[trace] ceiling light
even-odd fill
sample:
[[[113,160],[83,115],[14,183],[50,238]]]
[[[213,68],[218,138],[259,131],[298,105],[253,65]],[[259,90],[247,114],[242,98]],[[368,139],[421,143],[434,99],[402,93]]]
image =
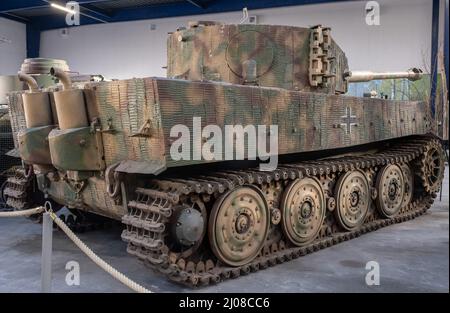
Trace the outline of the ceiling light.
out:
[[[69,9],[64,6],[54,3],[50,3],[51,7],[53,7],[66,12],[69,13],[74,14],[74,15],[78,13],[74,10]]]

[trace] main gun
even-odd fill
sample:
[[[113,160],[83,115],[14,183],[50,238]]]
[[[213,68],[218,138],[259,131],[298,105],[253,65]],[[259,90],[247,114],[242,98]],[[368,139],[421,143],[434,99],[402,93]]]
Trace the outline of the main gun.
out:
[[[379,73],[367,71],[349,71],[344,74],[345,79],[350,83],[364,82],[368,82],[374,80],[397,79],[401,78],[405,78],[411,81],[415,81],[421,79],[423,75],[423,71],[417,68],[413,68],[403,72],[385,72]]]

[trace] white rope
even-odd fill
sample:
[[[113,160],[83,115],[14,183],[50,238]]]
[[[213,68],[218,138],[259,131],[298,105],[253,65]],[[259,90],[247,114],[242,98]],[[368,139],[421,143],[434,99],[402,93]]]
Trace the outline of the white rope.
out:
[[[5,217],[20,217],[29,216],[43,212],[45,210],[44,207],[38,207],[31,209],[18,211],[14,211],[0,212],[0,218]]]
[[[137,292],[142,293],[151,293],[153,292],[133,281],[108,264],[99,257],[88,247],[71,231],[67,225],[52,212],[50,212],[50,216],[54,221],[67,236],[73,241],[75,245],[87,255],[91,260],[108,273],[113,277],[118,280],[131,289]]]

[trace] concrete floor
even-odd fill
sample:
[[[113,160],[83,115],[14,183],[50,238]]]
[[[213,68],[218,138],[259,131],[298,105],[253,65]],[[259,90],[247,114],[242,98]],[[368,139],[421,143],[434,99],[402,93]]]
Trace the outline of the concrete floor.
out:
[[[218,285],[193,290],[171,283],[163,277],[153,273],[133,257],[127,255],[125,245],[120,238],[121,229],[117,227],[106,231],[94,231],[80,236],[92,249],[107,261],[132,279],[156,292],[353,292],[449,292],[449,184],[447,167],[442,202],[438,198],[432,208],[426,215],[411,221],[387,227],[301,258],[238,279],[226,281]],[[0,292],[40,292],[41,226],[23,218],[16,219],[0,219],[0,227],[2,234],[0,242]],[[100,269],[92,262],[61,232],[54,232],[53,251],[53,292],[131,292]],[[68,261],[77,261],[80,265],[81,286],[68,286],[65,282],[66,272],[65,267]],[[373,260],[380,264],[380,286],[365,285],[366,263]]]

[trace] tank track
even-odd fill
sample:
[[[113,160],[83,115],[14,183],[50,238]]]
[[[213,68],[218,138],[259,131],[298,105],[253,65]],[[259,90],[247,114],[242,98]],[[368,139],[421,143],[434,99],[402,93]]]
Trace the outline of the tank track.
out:
[[[227,171],[182,179],[165,178],[150,181],[151,188],[140,188],[136,190],[137,198],[128,203],[128,214],[121,220],[126,226],[121,238],[128,243],[127,250],[129,254],[136,256],[152,269],[165,275],[174,281],[191,286],[206,285],[237,277],[288,261],[392,224],[406,221],[424,214],[431,206],[437,194],[428,192],[421,184],[426,173],[422,168],[417,166],[430,145],[441,144],[433,137],[424,137],[408,140],[377,153],[360,156],[349,156],[323,160],[285,164],[280,166],[274,172],[262,172],[255,170]],[[247,185],[258,186],[267,195],[271,185],[284,184],[297,178],[315,177],[322,183],[327,200],[333,197],[333,185],[339,175],[358,169],[363,171],[368,179],[371,192],[374,192],[375,179],[377,171],[386,164],[410,164],[414,173],[421,179],[416,179],[416,197],[402,207],[395,217],[382,218],[372,201],[362,226],[352,231],[346,231],[338,225],[333,213],[327,208],[326,217],[317,237],[312,243],[298,247],[289,242],[279,228],[269,235],[264,246],[258,256],[251,262],[241,266],[231,267],[222,263],[210,252],[208,239],[204,238],[203,243],[193,247],[194,251],[175,251],[171,242],[171,218],[180,206],[191,206],[195,202],[210,203],[212,199],[238,186]],[[276,196],[268,200],[269,208],[277,208]]]
[[[108,218],[85,212],[77,210],[73,211],[74,210],[70,211],[76,214],[70,214],[66,216],[65,214],[60,214],[59,217],[73,232],[77,233],[81,233],[93,231],[98,230],[111,228],[119,222]],[[59,227],[55,224],[53,224],[55,228],[59,229]]]
[[[15,166],[8,170],[6,174],[7,178],[4,187],[2,191],[2,196],[5,200],[6,207],[11,208],[15,210],[24,210],[29,208],[32,204],[32,195],[33,189],[34,175],[30,167],[25,168],[20,166]]]
[[[9,211],[14,210],[18,211],[28,209],[38,204],[42,204],[45,199],[43,198],[36,202],[33,196],[34,190],[34,174],[27,168],[17,166],[8,170],[6,174],[7,178],[5,185],[2,191],[2,200],[6,200],[3,211]],[[60,217],[68,226],[71,230],[77,233],[83,233],[83,232],[109,228],[115,224],[115,221],[110,219],[85,212],[79,211],[75,211],[76,218],[72,218],[70,216],[61,215]],[[42,223],[42,213],[28,217],[29,219],[38,224]],[[55,212],[59,210],[62,207],[53,202]],[[56,229],[56,224],[53,225]]]

